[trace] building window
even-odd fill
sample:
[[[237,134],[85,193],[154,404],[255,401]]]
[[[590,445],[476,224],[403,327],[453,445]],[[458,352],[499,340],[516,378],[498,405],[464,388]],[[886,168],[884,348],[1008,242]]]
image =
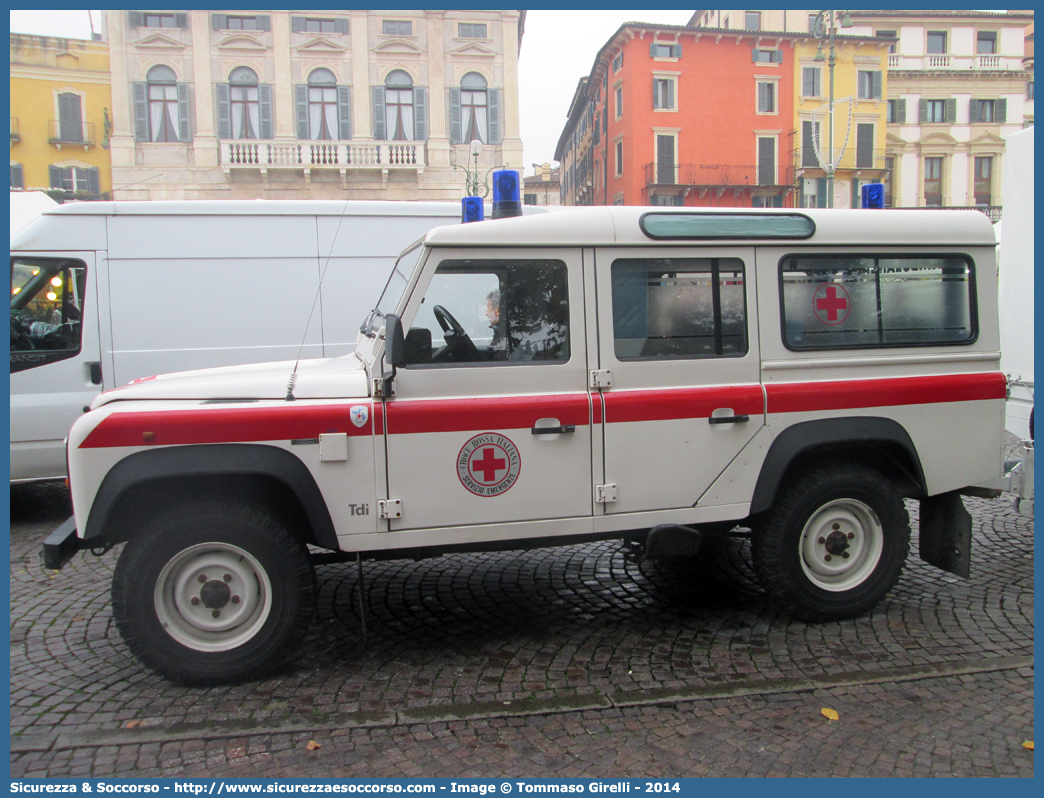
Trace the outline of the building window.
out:
[[[974,189],[975,205],[980,206],[991,206],[992,190],[993,156],[974,157]]]
[[[525,193],[523,196],[523,205],[536,206],[537,204],[537,194],[533,193]]]
[[[812,121],[806,120],[802,122],[801,163],[802,167],[819,167],[820,165],[817,155],[818,143],[821,132],[821,127],[818,121],[814,123],[814,129]]]
[[[163,65],[158,65],[150,69],[146,77],[148,102],[148,140],[155,142],[181,142],[181,106],[178,87],[175,74],[171,68]]]
[[[765,114],[773,114],[777,113],[776,97],[776,85],[774,81],[761,81],[757,83],[757,112]]]
[[[803,67],[802,74],[802,95],[808,97],[818,97],[822,95],[822,81],[821,83],[822,71],[820,67]]]
[[[875,35],[881,38],[897,39],[897,30],[878,30]],[[897,48],[897,44],[893,42],[889,47],[888,51],[890,54],[894,54]]]
[[[879,165],[875,163],[874,153],[875,131],[875,126],[871,123],[858,123],[856,126],[856,168],[879,168]]]
[[[97,167],[82,168],[78,167],[60,167],[52,165],[48,167],[50,184],[52,188],[62,189],[72,193],[86,193],[95,199],[100,198],[100,173]]]
[[[745,11],[745,30],[755,30],[753,31],[761,30],[761,13],[758,11]]]
[[[924,191],[925,205],[929,207],[942,207],[942,179],[943,157],[926,157],[924,164]]]
[[[682,49],[680,44],[664,44],[655,42],[650,45],[650,55],[654,58],[680,58],[682,54]]]
[[[902,99],[887,100],[887,117],[886,121],[889,123],[906,123],[906,101],[903,97]]]
[[[412,78],[404,70],[393,70],[385,80],[385,116],[387,136],[387,140],[414,140],[414,103]]]
[[[816,23],[818,18],[818,14],[809,13],[808,16],[808,22],[807,33],[815,33],[817,28]]]
[[[893,207],[893,182],[895,170],[895,157],[885,157],[885,174],[882,180],[884,197],[884,207],[889,208]]]
[[[622,104],[622,86],[617,86],[615,89],[615,119],[619,120],[622,116],[623,109]]]
[[[312,70],[308,78],[308,140],[335,140],[338,136],[338,104],[336,78],[330,70],[323,68]]]
[[[945,123],[954,121],[949,114],[947,110],[947,105],[952,104],[955,108],[955,101],[950,101],[939,99],[929,99],[927,100],[921,100],[921,117],[920,121],[923,123]]]
[[[483,39],[487,38],[487,25],[484,23],[458,23],[458,37],[463,38],[478,38]]]
[[[485,143],[489,143],[487,88],[487,82],[480,74],[472,72],[463,77],[461,83],[461,119],[464,132],[464,141],[469,142],[475,140]]]
[[[970,103],[969,109],[970,123],[1004,123],[1006,120],[1006,99],[992,100],[979,100],[973,99]]]
[[[858,98],[878,100],[882,99],[883,81],[883,72],[877,71],[860,70],[858,73]]]
[[[947,54],[947,33],[942,31],[929,31],[927,34],[927,53],[931,55],[934,54]]]
[[[232,133],[232,139],[260,139],[260,103],[257,73],[246,67],[240,67],[232,71],[229,78],[229,86]]]
[[[22,165],[12,162],[10,165],[10,188],[13,190],[19,190],[24,189],[24,178]]]
[[[622,140],[615,141],[615,177],[622,177],[623,173],[623,147]]]
[[[614,195],[613,202],[613,206],[624,206],[624,198],[622,194]]]
[[[338,17],[333,19],[323,18],[313,18],[295,16],[291,18],[291,32],[317,34],[348,34],[350,30],[350,20],[345,17]],[[266,17],[259,17],[267,26],[268,22]]]
[[[384,35],[393,36],[412,36],[412,21],[386,20],[382,20],[382,31]]]
[[[755,48],[752,49],[752,61],[756,63],[783,63],[783,51],[780,49],[771,50]]]
[[[1027,84],[1027,100],[1034,100],[1034,81],[1029,81]]]
[[[78,94],[70,93],[63,93],[58,95],[58,108],[59,116],[57,133],[59,142],[81,143],[85,141],[81,98]]]
[[[653,105],[654,109],[665,110],[676,110],[675,99],[675,88],[676,78],[663,78],[655,77],[653,81]]]
[[[159,28],[185,28],[187,24],[187,15],[183,13],[133,12],[128,12],[131,27]]]
[[[258,18],[254,16],[247,17],[233,16],[226,16],[223,28],[227,30],[256,31],[260,29],[258,23]]]
[[[672,185],[676,183],[676,159],[675,152],[676,138],[672,135],[657,134],[656,139],[656,183],[663,185]]]
[[[992,55],[997,53],[997,36],[996,32],[990,31],[978,31],[976,37],[976,53],[982,55]]]
[[[774,185],[778,184],[776,165],[776,138],[769,136],[759,136],[757,140],[757,181],[759,185]]]
[[[624,53],[620,52],[613,58],[612,63],[612,71],[615,73],[619,72],[622,68],[623,64],[623,54]]]

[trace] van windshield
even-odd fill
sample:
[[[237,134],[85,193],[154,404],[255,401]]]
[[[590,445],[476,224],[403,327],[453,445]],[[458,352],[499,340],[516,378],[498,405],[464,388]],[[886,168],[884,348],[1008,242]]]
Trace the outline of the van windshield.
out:
[[[417,264],[422,250],[423,236],[400,254],[391,272],[378,304],[370,313],[360,329],[363,334],[371,338],[375,337],[378,330],[382,327],[387,314],[394,312],[402,295]]]

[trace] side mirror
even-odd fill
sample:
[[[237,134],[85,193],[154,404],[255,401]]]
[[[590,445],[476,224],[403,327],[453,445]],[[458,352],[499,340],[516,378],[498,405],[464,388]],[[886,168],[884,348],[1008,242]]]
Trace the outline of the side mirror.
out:
[[[385,331],[387,362],[394,369],[405,366],[405,343],[401,320],[396,315],[390,314],[385,317]]]

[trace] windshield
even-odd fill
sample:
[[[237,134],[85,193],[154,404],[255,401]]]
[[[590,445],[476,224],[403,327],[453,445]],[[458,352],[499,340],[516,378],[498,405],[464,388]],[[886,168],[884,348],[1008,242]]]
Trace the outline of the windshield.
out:
[[[391,272],[378,304],[371,312],[361,328],[361,332],[372,339],[381,327],[387,314],[394,312],[416,266],[422,250],[423,236],[401,253],[396,262]]]

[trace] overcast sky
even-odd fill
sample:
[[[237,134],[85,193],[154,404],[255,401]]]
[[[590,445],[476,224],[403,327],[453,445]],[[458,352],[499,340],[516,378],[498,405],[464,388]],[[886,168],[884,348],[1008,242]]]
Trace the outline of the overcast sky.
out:
[[[578,80],[588,74],[597,51],[624,21],[636,21],[681,25],[692,15],[692,10],[649,11],[631,10],[568,11],[528,10],[520,57],[520,116],[526,174],[532,174],[531,164],[553,161],[555,147],[566,121],[566,114]],[[10,10],[11,32],[90,39],[90,13],[96,31],[101,31],[101,12],[69,10],[57,11],[24,11]]]

